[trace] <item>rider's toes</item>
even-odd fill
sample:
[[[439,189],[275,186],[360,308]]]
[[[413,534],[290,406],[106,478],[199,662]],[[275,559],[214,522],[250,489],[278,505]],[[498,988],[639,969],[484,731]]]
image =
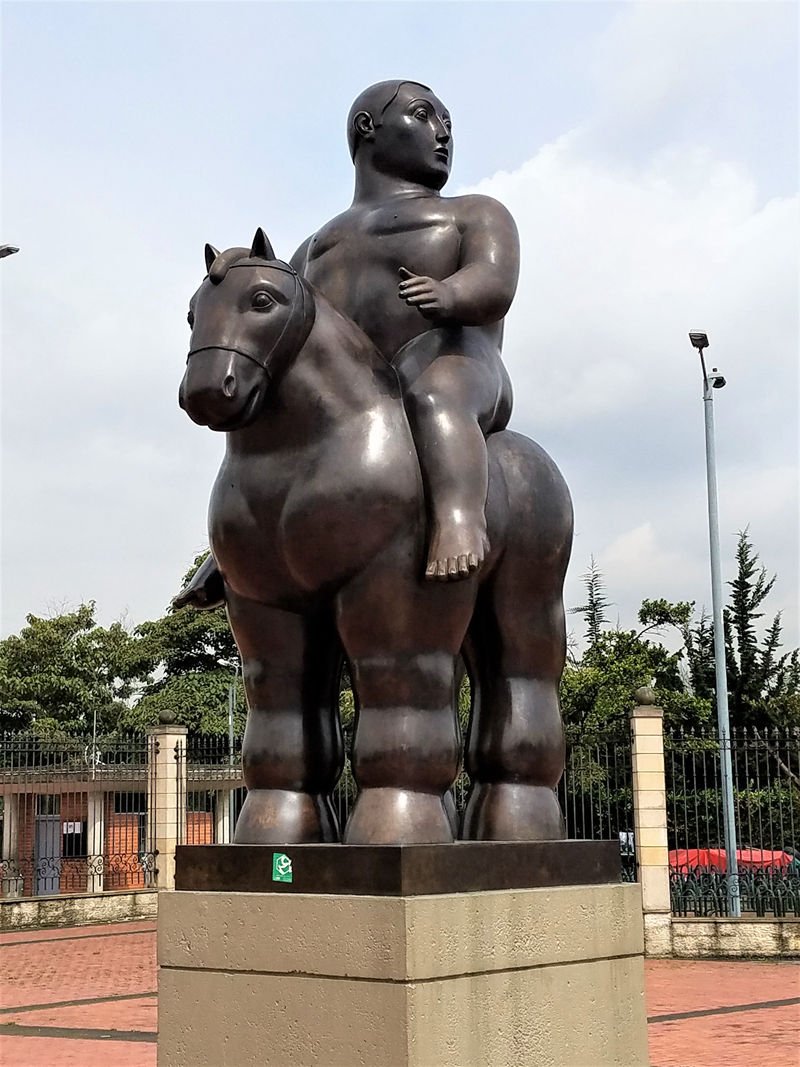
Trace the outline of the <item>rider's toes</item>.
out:
[[[469,575],[470,571],[468,556],[466,553],[458,556],[458,575],[464,577]]]

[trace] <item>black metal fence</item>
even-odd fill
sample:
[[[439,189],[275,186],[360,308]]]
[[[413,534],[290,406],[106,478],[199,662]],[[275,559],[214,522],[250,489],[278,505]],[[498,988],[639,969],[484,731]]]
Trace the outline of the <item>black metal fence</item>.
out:
[[[145,887],[155,884],[154,755],[158,740],[140,735],[102,739],[60,737],[44,740],[26,733],[0,736],[0,820],[3,844],[2,891],[7,897]],[[800,917],[800,730],[733,732],[731,744],[741,898],[745,914]],[[728,889],[724,847],[719,740],[715,733],[671,732],[665,736],[666,808],[673,913],[707,917],[728,914]],[[625,878],[635,880],[633,788],[630,732],[626,729],[592,735],[568,732],[566,769],[557,791],[569,838],[619,839]],[[189,737],[177,773],[180,789],[179,810],[185,813],[182,840],[195,844],[231,839],[244,794],[241,776],[241,737]],[[356,797],[356,787],[348,761],[332,797],[340,825],[344,826]],[[471,785],[467,775],[461,774],[452,792],[458,813],[463,812]]]
[[[633,830],[634,825],[632,781],[631,738],[629,731],[617,731],[604,735],[568,736],[566,768],[557,790],[558,799],[565,818],[567,837],[576,839],[619,840],[624,878],[629,881],[636,881]],[[334,792],[333,802],[340,826],[344,826],[356,796],[357,789],[348,760]],[[462,815],[467,802],[471,783],[468,775],[463,771],[454,784],[453,797],[457,813]]]
[[[0,736],[0,823],[3,849],[0,864],[0,894],[7,897],[38,896],[151,887],[154,881],[155,860],[152,817],[148,811],[148,754],[153,741],[142,735],[93,739],[69,737],[42,739],[31,733]]]
[[[800,733],[797,729],[751,730],[732,731],[730,741],[740,894],[743,912],[762,916],[800,916]],[[672,906],[675,915],[722,916],[729,914],[729,888],[723,824],[723,789],[720,770],[720,740],[715,732],[673,732],[665,737],[666,796]]]

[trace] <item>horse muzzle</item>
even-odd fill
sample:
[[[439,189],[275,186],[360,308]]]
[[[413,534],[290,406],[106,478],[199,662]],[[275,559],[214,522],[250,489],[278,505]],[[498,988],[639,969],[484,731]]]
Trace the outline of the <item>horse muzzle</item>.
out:
[[[262,368],[253,367],[253,371],[260,370],[260,374],[254,373],[231,353],[223,350],[208,349],[188,362],[179,390],[179,405],[195,423],[222,432],[241,428],[249,423],[257,414],[265,390],[266,376]]]

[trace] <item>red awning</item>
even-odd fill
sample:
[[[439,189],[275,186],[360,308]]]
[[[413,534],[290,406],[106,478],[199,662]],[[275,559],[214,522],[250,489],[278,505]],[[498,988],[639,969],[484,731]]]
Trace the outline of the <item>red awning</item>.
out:
[[[705,848],[701,849],[679,849],[669,851],[669,863],[671,868],[686,871],[691,871],[698,867],[725,872],[727,868],[726,852],[722,849]],[[739,868],[752,870],[770,868],[786,869],[792,862],[792,856],[783,851],[776,851],[756,849],[739,849],[736,854]]]

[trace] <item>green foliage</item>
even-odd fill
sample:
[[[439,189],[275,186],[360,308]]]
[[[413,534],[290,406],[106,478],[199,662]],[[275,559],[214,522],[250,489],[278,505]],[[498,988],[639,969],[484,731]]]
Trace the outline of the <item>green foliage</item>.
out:
[[[586,625],[586,636],[590,647],[600,640],[601,632],[607,621],[606,609],[611,605],[605,596],[603,578],[592,555],[588,572],[581,576],[587,592],[587,599],[584,605],[569,609],[570,614],[584,614]]]
[[[567,665],[562,679],[561,692],[562,711],[567,729],[582,734],[626,729],[629,714],[634,704],[634,692],[640,686],[654,684],[657,702],[664,708],[666,724],[674,726],[709,721],[711,712],[709,701],[698,699],[686,692],[679,669],[681,653],[671,653],[660,644],[648,641],[635,631],[616,630],[602,633],[587,650],[579,662]]]
[[[731,721],[741,726],[800,725],[800,663],[797,649],[780,655],[782,628],[780,612],[774,617],[763,638],[759,640],[756,623],[765,614],[761,609],[776,580],[775,574],[770,578],[750,540],[748,530],[739,533],[736,555],[737,575],[729,584],[731,589],[728,606],[724,614],[727,670]]]
[[[583,576],[587,594],[586,604],[571,611],[585,616],[587,648],[582,657],[571,655],[562,682],[561,697],[565,723],[581,731],[622,727],[633,703],[633,693],[638,686],[653,684],[668,728],[698,726],[715,721],[715,671],[713,625],[705,611],[696,619],[694,602],[644,599],[638,614],[642,630],[607,630],[602,578],[593,558],[588,572]],[[776,577],[769,578],[746,532],[740,534],[736,552],[737,576],[732,582],[729,604],[725,611],[726,651],[731,725],[735,728],[800,725],[800,664],[798,649],[780,655],[782,628],[779,613],[760,639],[757,622],[763,617],[762,605],[773,588]],[[658,634],[669,628],[681,636],[682,647],[674,653],[645,636]]]
[[[95,602],[87,602],[73,611],[49,618],[28,615],[25,626],[19,634],[6,637],[0,645],[0,730],[34,729],[40,737],[91,732],[96,715],[98,732],[109,733],[116,728],[132,692],[133,675],[130,662],[132,637],[119,621],[106,628],[95,625]]]
[[[239,656],[223,607],[204,612],[187,607],[176,611],[171,607],[160,619],[143,623],[135,629],[131,655],[132,670],[142,681],[138,702],[126,711],[124,722],[126,726],[139,729],[156,724],[160,715],[168,715],[195,734],[227,734],[229,690],[239,664]],[[243,733],[246,711],[243,687],[240,678],[236,676],[234,723],[237,734]],[[197,557],[183,580],[184,587],[209,553]]]
[[[657,633],[667,627],[682,628],[687,626],[694,606],[687,602],[671,603],[663,599],[643,601],[639,613],[639,621],[644,630],[606,629],[606,609],[610,602],[604,596],[602,576],[593,557],[588,571],[583,577],[587,595],[586,603],[571,612],[585,616],[587,649],[581,657],[571,656],[563,675],[560,696],[563,716],[568,736],[625,731],[637,688],[651,685],[655,688],[657,701],[664,709],[666,723],[673,726],[706,722],[710,716],[710,705],[707,699],[698,699],[687,691],[681,675],[682,651],[671,653],[662,644],[645,638],[649,632]]]

